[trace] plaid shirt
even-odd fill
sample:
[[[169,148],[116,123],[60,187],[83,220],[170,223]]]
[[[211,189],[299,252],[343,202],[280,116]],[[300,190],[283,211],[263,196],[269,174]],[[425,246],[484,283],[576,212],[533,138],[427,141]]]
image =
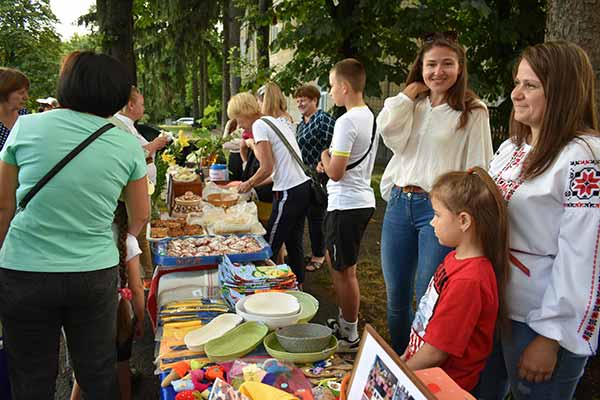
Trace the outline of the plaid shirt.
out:
[[[320,160],[322,152],[329,148],[333,135],[335,120],[327,113],[321,110],[317,110],[310,118],[306,124],[303,117],[297,127],[297,139],[302,155],[303,160],[309,167],[314,169]]]
[[[1,121],[0,123],[0,151],[2,150],[4,146],[10,132],[10,128],[9,130]],[[18,111],[18,115],[24,115],[29,114],[28,110],[24,108],[23,108],[19,110]]]

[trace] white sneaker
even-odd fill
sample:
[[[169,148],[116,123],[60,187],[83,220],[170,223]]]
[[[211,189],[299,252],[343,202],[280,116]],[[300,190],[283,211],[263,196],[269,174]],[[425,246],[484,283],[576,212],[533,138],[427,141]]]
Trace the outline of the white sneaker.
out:
[[[360,337],[357,337],[355,340],[351,341],[347,338],[343,337],[340,337],[340,335],[335,335],[338,339],[338,345],[337,352],[340,353],[355,353],[358,351],[360,344]]]

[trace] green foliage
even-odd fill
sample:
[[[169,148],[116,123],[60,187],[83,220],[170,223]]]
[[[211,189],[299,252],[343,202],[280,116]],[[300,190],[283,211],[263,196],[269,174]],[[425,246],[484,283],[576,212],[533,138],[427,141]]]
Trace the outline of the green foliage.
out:
[[[378,0],[340,0],[337,6],[330,0],[285,0],[278,2],[270,13],[263,14],[259,13],[254,0],[237,0],[238,5],[247,9],[244,22],[249,28],[277,21],[281,29],[270,47],[273,52],[285,49],[293,49],[294,53],[292,60],[276,72],[275,79],[287,93],[302,83],[315,79],[323,87],[328,86],[328,72],[335,62],[347,57],[356,57],[365,65],[367,72],[367,95],[381,96],[380,82],[387,80],[400,84],[404,82],[409,68],[418,49],[418,38],[425,32],[453,30],[458,32],[460,41],[468,48],[469,67],[471,84],[481,96],[494,100],[500,97],[506,97],[512,85],[511,70],[516,56],[526,45],[543,41],[546,0],[404,0],[400,1]]]
[[[201,126],[204,128],[211,129],[216,128],[219,122],[219,114],[221,110],[221,105],[219,100],[215,100],[213,104],[209,104],[204,110],[203,117],[201,120]]]
[[[101,42],[100,35],[96,33],[90,34],[80,35],[76,33],[67,41],[62,43],[62,52],[63,56],[77,50],[87,50],[99,52],[101,51]]]
[[[34,99],[41,97],[55,96],[60,56],[61,52],[60,39],[55,30],[54,25],[57,21],[49,6],[49,0],[0,0],[0,65],[18,69],[27,75],[30,81],[30,99],[27,106],[31,109],[38,109]]]
[[[200,49],[207,49],[208,71],[208,102],[221,98],[221,64],[222,60],[220,38],[216,28],[216,21],[219,15],[219,2],[204,0],[135,0],[133,9],[134,19],[134,44],[137,57],[138,75],[138,83],[145,96],[147,112],[151,121],[159,121],[169,118],[176,118],[192,114],[192,76],[199,73],[197,69]]]

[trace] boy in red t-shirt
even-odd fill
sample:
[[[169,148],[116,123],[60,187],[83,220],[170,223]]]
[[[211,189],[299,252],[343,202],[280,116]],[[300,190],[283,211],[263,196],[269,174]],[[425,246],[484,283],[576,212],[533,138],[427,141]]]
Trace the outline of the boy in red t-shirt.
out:
[[[434,275],[425,294],[420,300],[417,312],[411,328],[409,344],[402,357],[411,369],[421,369],[439,366],[465,390],[472,391],[479,381],[479,376],[492,349],[497,316],[503,315],[504,307],[498,293],[505,287],[508,253],[506,234],[506,207],[493,181],[482,168],[475,168],[465,172],[452,172],[439,177],[431,192],[431,200],[435,215],[431,223],[441,244],[457,249],[448,254]]]

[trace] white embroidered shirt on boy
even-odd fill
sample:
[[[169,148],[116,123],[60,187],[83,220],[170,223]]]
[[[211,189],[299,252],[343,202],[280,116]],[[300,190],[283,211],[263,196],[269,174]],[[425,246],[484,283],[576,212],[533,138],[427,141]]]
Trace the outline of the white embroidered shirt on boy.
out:
[[[271,145],[273,154],[274,162],[273,172],[272,176],[273,180],[273,191],[282,191],[290,189],[301,184],[310,179],[304,173],[301,167],[291,155],[289,150],[274,131],[262,120],[258,119],[253,123],[252,128],[253,136],[256,143],[263,141],[268,141]],[[296,140],[295,131],[292,127],[291,123],[284,118],[275,118],[268,116],[264,116],[276,125],[290,144],[297,155],[301,158],[301,152]]]
[[[416,185],[429,192],[437,176],[450,171],[463,170],[476,166],[487,167],[493,152],[487,107],[471,110],[467,125],[460,130],[456,130],[462,112],[452,109],[447,103],[432,107],[428,96],[415,102],[402,93],[385,100],[384,107],[377,118],[377,128],[385,144],[394,153],[385,170],[380,185],[382,197],[387,201],[394,185],[401,186]]]
[[[508,203],[509,217],[509,243],[511,250],[511,271],[506,297],[510,318],[527,324],[540,335],[557,340],[562,347],[576,354],[585,355],[596,354],[598,338],[598,318],[600,311],[600,160],[600,138],[589,137],[584,137],[586,144],[581,140],[575,139],[563,149],[557,158],[542,175],[528,180],[522,180],[522,168],[526,157],[533,147],[525,144],[518,147],[509,140],[503,143],[491,162],[489,170]]]
[[[377,152],[378,140],[377,134],[368,156],[359,164],[353,168],[344,172],[343,177],[338,181],[329,180],[327,185],[328,197],[328,206],[327,211],[366,208],[375,207],[375,199],[373,190],[370,185],[372,172]],[[347,166],[358,160],[365,155],[369,148],[371,141],[373,129],[374,116],[367,106],[352,108],[335,121],[334,132],[330,149],[330,155],[348,157]]]

